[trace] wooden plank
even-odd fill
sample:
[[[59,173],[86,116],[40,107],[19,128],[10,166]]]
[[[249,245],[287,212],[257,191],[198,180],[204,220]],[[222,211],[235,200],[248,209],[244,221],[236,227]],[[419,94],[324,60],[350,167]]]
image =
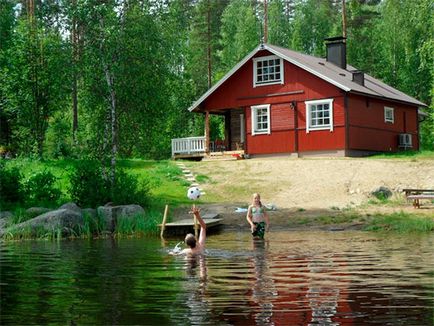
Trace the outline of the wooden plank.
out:
[[[173,222],[167,223],[165,225],[166,229],[172,227],[194,227],[194,222],[192,218],[188,219],[185,219]],[[204,221],[207,226],[208,227],[212,227],[221,224],[222,218],[219,218],[215,219],[204,219]],[[163,224],[159,224],[160,228]]]
[[[434,194],[422,194],[418,195],[410,195],[406,197],[409,199],[434,199]]]
[[[175,159],[192,158],[202,158],[206,156],[205,152],[200,152],[202,153],[183,154],[174,154],[173,157]]]
[[[298,90],[294,91],[282,92],[278,93],[266,94],[247,96],[245,96],[237,98],[237,100],[255,99],[258,98],[265,98],[272,97],[290,95],[303,94],[304,92],[304,90]]]
[[[206,213],[208,214],[205,214],[201,217],[205,220],[206,219],[216,219],[220,216],[219,215],[218,213]]]
[[[403,193],[404,191],[406,196],[412,195],[427,194],[434,194],[434,190],[430,189],[402,189]]]

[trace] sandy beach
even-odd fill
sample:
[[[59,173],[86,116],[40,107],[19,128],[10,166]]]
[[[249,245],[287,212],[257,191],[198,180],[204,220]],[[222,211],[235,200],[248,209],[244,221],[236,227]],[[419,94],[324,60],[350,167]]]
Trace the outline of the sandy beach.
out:
[[[237,208],[247,207],[251,200],[251,195],[256,192],[261,193],[263,203],[271,206],[276,209],[269,212],[275,226],[286,226],[293,218],[311,218],[321,216],[335,216],[349,211],[362,215],[367,215],[396,212],[410,212],[434,217],[434,205],[427,202],[419,209],[415,210],[410,203],[406,202],[402,189],[409,188],[434,189],[434,161],[427,159],[383,159],[361,158],[312,158],[296,159],[279,157],[229,161],[184,162],[197,179],[206,179],[199,184],[207,196],[200,205],[204,213],[216,213],[225,218],[225,225],[245,227],[245,214],[236,212]],[[394,193],[386,205],[372,204],[374,198],[371,193],[380,186],[386,187]],[[174,213],[177,218],[186,217],[181,207]]]

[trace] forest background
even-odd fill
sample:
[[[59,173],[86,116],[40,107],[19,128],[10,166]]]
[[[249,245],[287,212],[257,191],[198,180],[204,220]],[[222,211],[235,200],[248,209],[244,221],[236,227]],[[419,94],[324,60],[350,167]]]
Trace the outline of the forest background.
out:
[[[191,114],[186,108],[262,41],[264,21],[264,0],[0,0],[0,153],[4,155],[44,158],[96,158],[114,165],[116,158],[162,159],[170,157],[171,138],[204,135],[203,115]],[[433,62],[434,44],[433,32],[434,6],[432,0],[346,0],[347,63],[428,104],[428,117],[421,125],[422,148],[432,150],[434,145],[434,66]],[[342,35],[342,0],[267,0],[268,42],[315,56],[325,57],[324,38]],[[211,139],[223,136],[221,121],[215,116],[211,122]]]

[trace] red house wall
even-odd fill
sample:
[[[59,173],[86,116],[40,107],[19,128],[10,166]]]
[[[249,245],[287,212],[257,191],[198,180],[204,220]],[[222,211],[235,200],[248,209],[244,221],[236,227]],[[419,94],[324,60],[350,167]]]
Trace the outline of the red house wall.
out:
[[[284,84],[278,84],[253,87],[253,62],[251,59],[202,102],[200,110],[212,112],[233,109],[244,109],[246,137],[245,149],[248,154],[263,154],[320,151],[352,150],[369,151],[399,151],[398,138],[400,133],[412,133],[413,149],[419,149],[418,141],[417,108],[413,106],[399,104],[385,100],[375,99],[353,94],[347,94],[338,88],[316,76],[284,60]],[[305,100],[333,99],[333,130],[322,130],[306,132],[306,109]],[[252,135],[251,128],[251,106],[270,103],[270,113],[271,133],[267,135]],[[384,106],[394,107],[395,122],[391,124],[384,122]],[[272,55],[267,50],[257,52],[256,57]],[[346,117],[345,106],[345,96],[347,96],[348,122]],[[291,106],[291,102],[296,104],[296,113]],[[346,131],[347,121],[350,127]]]
[[[348,98],[349,116],[349,135],[348,137],[349,149],[354,150],[377,151],[399,151],[398,142],[399,134],[404,133],[408,133],[412,134],[413,149],[419,149],[418,134],[418,127],[417,123],[418,119],[417,107],[376,99],[350,94]],[[394,123],[386,123],[384,120],[384,108],[385,106],[394,108]]]
[[[253,62],[249,61],[227,80],[203,102],[203,109],[208,110],[227,109],[243,107],[245,111],[246,121],[246,153],[253,154],[289,153],[295,151],[295,115],[290,106],[291,101],[296,101],[298,134],[298,151],[329,150],[344,149],[345,145],[343,92],[338,88],[306,71],[284,60],[284,84],[253,87]],[[306,109],[304,101],[308,100],[327,99],[334,98],[333,109],[334,131],[312,131],[306,134],[306,124],[305,119]],[[267,135],[251,135],[251,105],[271,104],[270,111],[271,133]],[[256,56],[272,55],[267,51],[260,51]],[[297,94],[281,94],[289,92],[297,92]]]
[[[245,111],[246,119],[247,151],[251,154],[262,154],[277,153],[294,152],[295,148],[294,141],[294,112],[290,107],[290,103],[280,104],[271,105],[270,110],[271,134],[252,135],[251,114],[250,106]]]
[[[309,151],[332,150],[343,150],[345,147],[345,116],[344,97],[340,94],[334,98],[333,105],[333,131],[327,130],[322,130],[306,132],[306,106],[304,102],[299,104],[300,109],[299,112],[299,152]]]
[[[283,103],[288,103],[294,100],[298,101],[311,100],[334,97],[342,95],[341,91],[336,87],[304,70],[284,60],[284,84],[278,84],[253,87],[253,61],[250,60],[226,81],[203,102],[203,108],[210,111],[224,108],[228,109],[233,108],[264,104]],[[266,95],[270,94],[275,94],[289,92],[293,91],[303,91],[303,94],[281,95],[270,97]],[[259,51],[255,57],[273,55],[267,51]]]

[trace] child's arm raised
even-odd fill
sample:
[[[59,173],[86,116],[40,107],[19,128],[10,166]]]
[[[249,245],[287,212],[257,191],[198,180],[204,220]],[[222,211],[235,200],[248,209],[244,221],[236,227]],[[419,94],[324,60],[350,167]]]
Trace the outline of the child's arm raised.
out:
[[[193,206],[191,211],[197,219],[197,220],[201,226],[201,228],[198,242],[202,247],[205,243],[206,237],[206,228],[207,228],[206,224],[200,215],[200,209],[199,209],[194,206]]]

